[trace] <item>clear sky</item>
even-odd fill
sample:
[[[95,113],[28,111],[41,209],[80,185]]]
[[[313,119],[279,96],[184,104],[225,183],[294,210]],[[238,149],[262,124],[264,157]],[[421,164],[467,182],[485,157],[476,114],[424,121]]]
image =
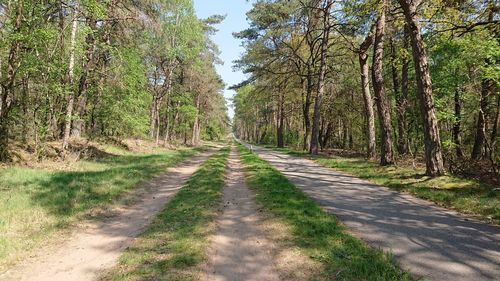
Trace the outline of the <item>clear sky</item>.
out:
[[[251,4],[245,0],[194,0],[196,11],[199,18],[204,18],[215,14],[226,15],[225,21],[216,27],[220,30],[214,38],[221,51],[221,58],[225,64],[217,67],[218,73],[225,82],[227,87],[240,83],[245,79],[244,73],[238,72],[233,72],[232,67],[234,60],[238,59],[243,50],[240,46],[240,41],[231,36],[233,32],[238,32],[247,28],[248,24],[246,20],[246,12],[251,9]],[[226,99],[230,99],[234,95],[234,91],[226,90],[225,95]],[[233,109],[229,108],[229,116],[232,118],[234,114]]]

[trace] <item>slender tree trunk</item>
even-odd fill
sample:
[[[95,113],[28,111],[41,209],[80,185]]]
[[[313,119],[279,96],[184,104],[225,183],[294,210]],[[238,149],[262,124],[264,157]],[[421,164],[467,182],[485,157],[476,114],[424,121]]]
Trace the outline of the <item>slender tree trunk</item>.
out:
[[[199,118],[198,114],[200,105],[200,95],[198,94],[196,98],[196,107],[197,111],[194,122],[193,126],[192,145],[194,146],[198,145],[199,139]]]
[[[401,82],[401,95],[398,96],[396,101],[398,122],[398,144],[397,144],[399,155],[405,155],[409,153],[408,126],[407,122],[406,113],[408,105],[409,91],[409,66],[410,62],[406,55],[402,57]],[[406,51],[409,47],[409,32],[406,24],[404,28],[404,33],[403,46]]]
[[[398,0],[403,10],[409,30],[412,44],[412,50],[414,61],[420,107],[424,123],[425,154],[426,158],[426,174],[430,176],[437,176],[445,174],[440,136],[438,122],[436,115],[432,92],[432,84],[424,41],[421,32],[419,17],[416,8],[416,4],[411,0]]]
[[[76,37],[78,25],[77,16],[77,8],[76,6],[73,15],[70,42],[70,53],[68,70],[67,79],[67,84],[69,88],[68,95],[66,113],[64,129],[63,142],[62,146],[63,154],[67,150],[71,129],[72,118],[75,98],[74,87],[73,89],[74,79],[75,53],[76,43]]]
[[[153,95],[153,96],[150,109],[150,127],[149,134],[150,132],[150,137],[152,140],[155,136],[155,131],[157,118],[158,106],[158,97],[155,90],[155,92]]]
[[[373,100],[372,96],[370,92],[369,77],[368,54],[368,48],[373,44],[374,26],[376,25],[373,25],[369,33],[360,47],[359,52],[359,57],[361,81],[366,118],[366,126],[367,148],[367,158],[370,159],[375,157],[376,151],[375,118]]]
[[[383,73],[383,54],[384,46],[385,24],[385,3],[382,7],[381,15],[377,20],[374,41],[374,52],[372,76],[374,87],[375,99],[379,115],[379,120],[381,131],[381,154],[380,163],[382,166],[394,164],[393,143],[393,139],[392,138],[393,132],[391,120],[391,115],[390,104],[385,92]]]
[[[490,159],[495,159],[496,154],[497,138],[498,132],[498,128],[500,125],[500,94],[497,93],[497,98],[496,113],[490,138],[491,147],[490,154]]]
[[[83,67],[83,71],[79,81],[75,112],[77,113],[77,119],[73,120],[72,124],[71,135],[74,137],[78,138],[82,135],[85,125],[84,115],[85,115],[87,108],[87,93],[89,85],[89,77],[91,73],[94,62],[94,58],[96,45],[96,40],[94,32],[95,32],[97,24],[96,20],[91,18],[87,18],[87,23],[91,30],[86,39],[87,47],[85,58],[85,61]]]
[[[280,149],[284,147],[284,95],[280,89],[278,105],[278,118],[277,137],[277,145]]]
[[[318,85],[318,89],[317,94],[315,98],[312,129],[310,150],[309,152],[314,155],[318,155],[319,143],[319,124],[321,112],[323,97],[325,89],[325,81],[327,69],[327,57],[328,47],[330,32],[331,27],[329,21],[330,11],[333,4],[333,0],[327,0],[325,7],[323,9],[323,37],[321,41],[321,59],[319,72]]]
[[[303,141],[303,150],[307,150],[310,145],[311,126],[310,115],[310,108],[312,104],[311,100],[313,88],[312,74],[310,69],[308,69],[308,74],[306,82],[307,83],[306,88],[306,94],[303,109],[304,127],[305,129]]]
[[[476,132],[474,144],[471,156],[471,160],[477,160],[481,159],[484,155],[485,150],[486,134],[486,122],[488,106],[488,101],[489,97],[493,84],[491,80],[487,79],[483,79],[482,84],[481,96],[480,101],[480,105],[476,127]]]
[[[459,158],[463,158],[464,156],[462,149],[462,146],[460,138],[461,128],[461,118],[462,120],[461,111],[461,106],[462,104],[460,96],[459,90],[458,87],[455,91],[454,100],[454,112],[455,118],[453,128],[453,141],[455,146],[456,156]]]

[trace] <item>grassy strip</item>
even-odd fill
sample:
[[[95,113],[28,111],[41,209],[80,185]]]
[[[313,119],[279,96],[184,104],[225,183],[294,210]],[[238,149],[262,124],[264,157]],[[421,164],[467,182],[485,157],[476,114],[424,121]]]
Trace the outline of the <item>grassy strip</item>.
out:
[[[208,245],[208,236],[216,230],[214,221],[221,203],[225,172],[229,149],[225,148],[207,160],[188,182],[171,200],[150,226],[122,256],[119,264],[103,279],[116,281],[120,280],[199,280],[201,272],[200,265],[206,258],[206,249]]]
[[[406,166],[392,166],[380,167],[378,163],[361,158],[345,158],[333,156],[331,157],[319,156],[314,158],[318,163],[324,166],[334,168],[358,177],[369,180],[375,183],[401,191],[408,192],[417,197],[432,201],[444,207],[451,208],[462,213],[475,215],[479,216],[482,220],[493,223],[500,224],[500,192],[493,187],[475,180],[460,178],[452,175],[448,175],[434,178],[425,176],[425,170]],[[306,156],[307,154],[302,152],[286,149],[279,149],[279,150],[295,156]]]
[[[394,264],[391,257],[380,250],[374,249],[366,245],[361,241],[346,233],[334,216],[328,214],[315,202],[304,194],[268,163],[244,147],[239,145],[239,150],[243,161],[248,168],[249,174],[248,182],[251,188],[257,192],[257,199],[264,207],[268,211],[280,219],[292,229],[290,238],[294,244],[312,258],[320,262],[324,267],[324,280],[410,280],[409,274],[402,271]]]
[[[0,272],[11,263],[31,249],[50,237],[56,230],[64,228],[95,208],[108,205],[123,197],[127,192],[137,187],[140,182],[147,180],[165,171],[165,169],[176,164],[200,150],[202,148],[173,151],[166,151],[156,154],[130,154],[106,158],[99,161],[81,161],[73,171],[51,171],[47,170],[15,167],[0,169]]]

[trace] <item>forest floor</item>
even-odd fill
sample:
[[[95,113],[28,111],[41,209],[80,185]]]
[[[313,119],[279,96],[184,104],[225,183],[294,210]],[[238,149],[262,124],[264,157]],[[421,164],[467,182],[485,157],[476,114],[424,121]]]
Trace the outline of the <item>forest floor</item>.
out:
[[[500,276],[500,228],[463,217],[455,212],[441,208],[430,202],[377,185],[358,178],[323,166],[311,160],[253,146],[254,152],[271,164],[299,188],[321,205],[324,209],[338,217],[341,222],[346,225],[350,232],[372,245],[393,253],[402,266],[417,276],[422,276],[430,280],[493,280]]]

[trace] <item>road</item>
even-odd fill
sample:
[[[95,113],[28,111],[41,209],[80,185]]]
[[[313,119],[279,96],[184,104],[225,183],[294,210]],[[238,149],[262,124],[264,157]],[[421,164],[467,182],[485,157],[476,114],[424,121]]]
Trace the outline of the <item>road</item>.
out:
[[[336,171],[332,169],[323,167],[311,160],[292,156],[259,147],[253,146],[253,151],[274,166],[298,187],[315,200],[327,211],[337,216],[353,234],[374,246],[393,253],[402,267],[418,277],[422,276],[427,280],[453,281],[466,280],[500,280],[500,227],[485,224],[462,217],[455,212],[437,206],[433,203],[400,193]]]

